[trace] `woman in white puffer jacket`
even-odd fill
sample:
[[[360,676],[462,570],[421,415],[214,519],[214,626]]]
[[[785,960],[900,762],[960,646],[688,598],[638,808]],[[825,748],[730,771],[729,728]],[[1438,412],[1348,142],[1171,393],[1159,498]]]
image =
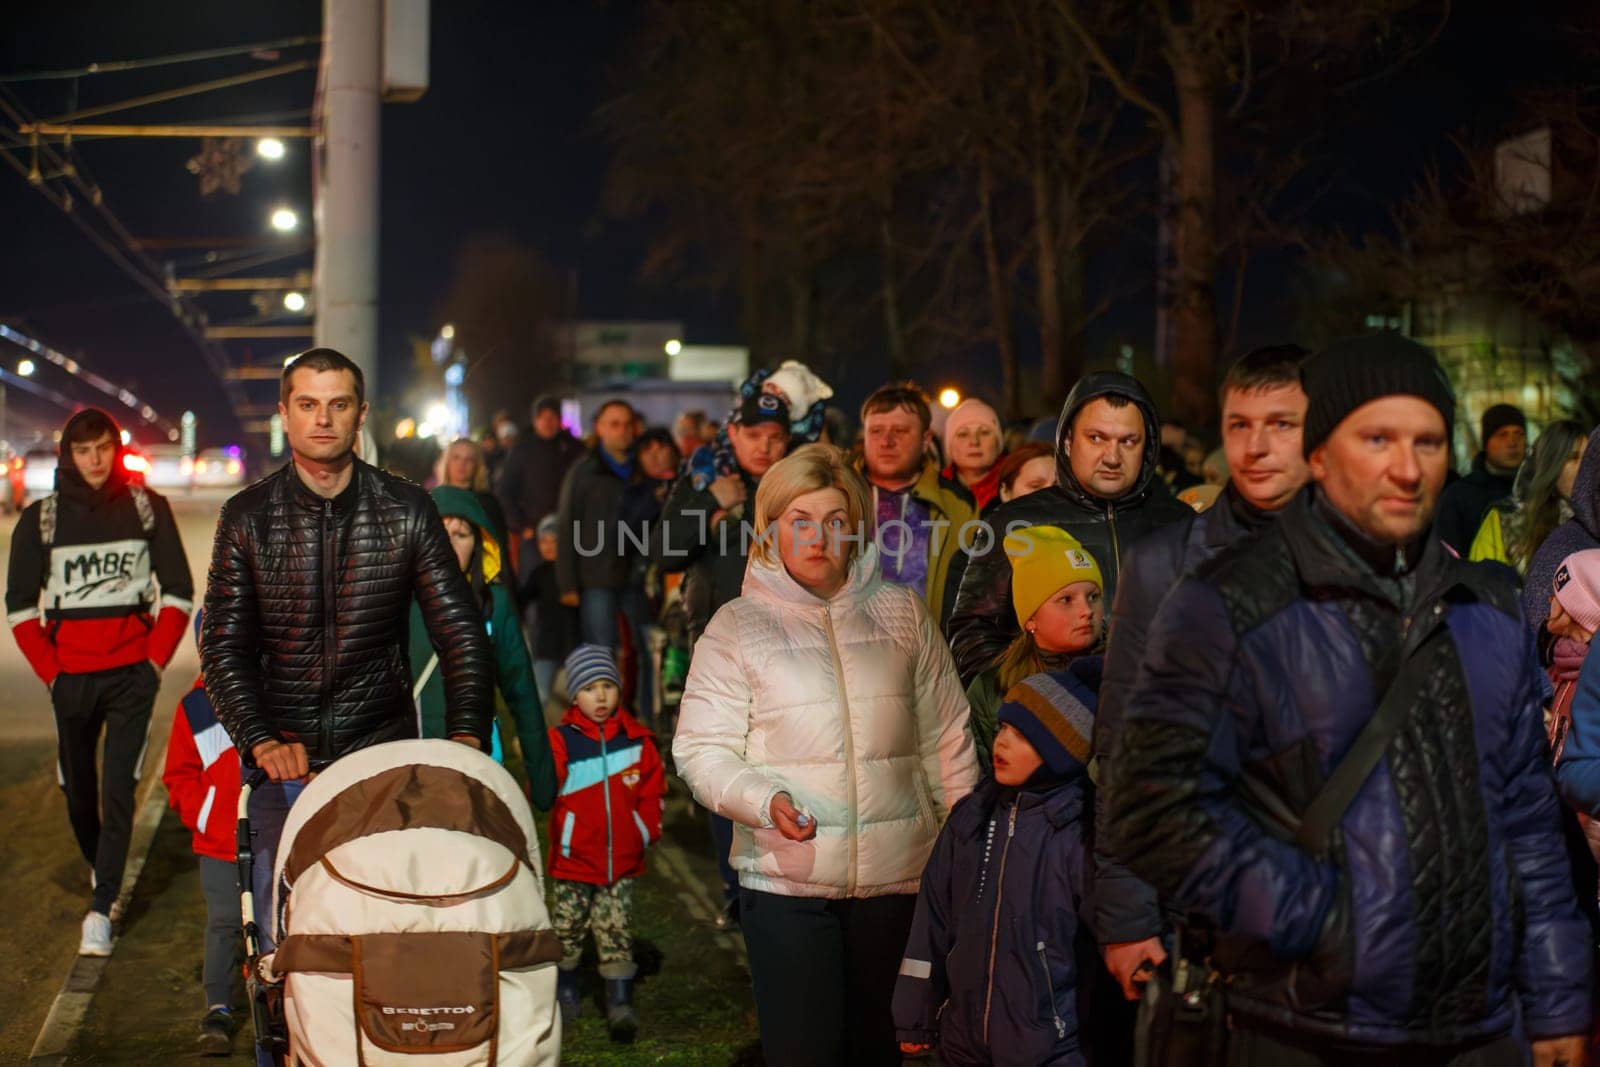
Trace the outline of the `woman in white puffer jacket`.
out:
[[[749,955],[767,1064],[898,1064],[890,1002],[925,863],[950,808],[975,785],[977,769],[965,698],[947,646],[917,594],[881,579],[867,521],[869,490],[836,448],[812,444],[779,462],[762,478],[755,502],[756,536],[741,596],[719,610],[694,648],[673,749],[677,770],[701,803],[736,822],[732,861],[741,882],[741,920]]]

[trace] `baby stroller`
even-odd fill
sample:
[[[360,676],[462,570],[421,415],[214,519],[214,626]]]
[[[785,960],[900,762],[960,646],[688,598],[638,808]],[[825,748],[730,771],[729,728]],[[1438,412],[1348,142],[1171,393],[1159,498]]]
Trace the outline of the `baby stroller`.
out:
[[[253,1016],[259,1047],[282,1055],[289,1065],[526,1065],[538,1067],[559,1062],[560,1024],[555,1004],[556,967],[562,952],[546,911],[538,844],[532,814],[513,777],[490,757],[453,741],[407,740],[375,746],[346,756],[315,776],[289,811],[274,862],[272,911],[276,948],[263,956],[253,914],[249,825],[245,814],[248,788],[240,798],[239,866]]]

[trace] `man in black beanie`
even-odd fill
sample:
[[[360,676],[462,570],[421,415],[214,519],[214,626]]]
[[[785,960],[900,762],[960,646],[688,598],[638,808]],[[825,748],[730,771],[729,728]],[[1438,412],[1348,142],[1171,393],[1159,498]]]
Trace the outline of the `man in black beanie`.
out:
[[[1127,698],[1116,772],[1108,785],[1107,851],[1156,888],[1177,915],[1198,916],[1209,932],[1202,956],[1227,981],[1228,1063],[1250,1067],[1418,1061],[1442,1067],[1510,1067],[1524,1063],[1528,1041],[1534,1064],[1581,1063],[1591,1015],[1592,941],[1573,886],[1543,730],[1540,661],[1505,568],[1461,561],[1432,536],[1432,517],[1448,468],[1454,397],[1430,351],[1393,333],[1338,342],[1307,362],[1304,446],[1314,483],[1257,537],[1227,550],[1176,585],[1154,618],[1137,680]]]
[[[1511,497],[1517,472],[1526,454],[1528,445],[1525,414],[1510,404],[1495,404],[1483,413],[1481,424],[1482,449],[1474,459],[1471,472],[1449,488],[1441,499],[1436,526],[1436,534],[1465,558],[1487,510],[1497,502]]]

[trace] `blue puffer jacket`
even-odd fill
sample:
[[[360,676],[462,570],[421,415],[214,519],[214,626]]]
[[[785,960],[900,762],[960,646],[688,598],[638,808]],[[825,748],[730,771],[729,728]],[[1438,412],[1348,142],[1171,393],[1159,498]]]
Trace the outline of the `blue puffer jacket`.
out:
[[[1111,609],[1103,680],[1094,728],[1093,751],[1098,762],[1095,842],[1108,839],[1106,787],[1115,771],[1116,755],[1126,697],[1136,680],[1139,664],[1147,644],[1148,630],[1160,605],[1179,579],[1234,544],[1244,541],[1277,517],[1249,506],[1230,483],[1209,510],[1153,531],[1130,548],[1124,556],[1123,574]],[[1162,912],[1154,889],[1117,864],[1098,843],[1093,854],[1092,883],[1088,894],[1093,909],[1091,924],[1101,945],[1135,942],[1158,936],[1163,928]]]
[[[1519,1015],[1532,1038],[1584,1033],[1590,1021],[1591,963],[1588,930],[1577,905],[1542,726],[1540,669],[1504,568],[1460,562],[1431,540],[1413,570],[1400,561],[1382,578],[1311,494],[1299,498],[1258,539],[1223,553],[1177,587],[1157,616],[1126,713],[1110,795],[1109,851],[1176,904],[1220,931],[1213,959],[1230,978],[1229,1005],[1234,1015],[1362,1045],[1449,1044],[1504,1034]],[[1402,663],[1417,656],[1426,672],[1410,697],[1410,716],[1346,811],[1327,855],[1311,855],[1292,842],[1299,818],[1369,718]]]
[[[1088,782],[1083,773],[1048,792],[1007,790],[988,777],[953,809],[923,875],[917,909],[895,993],[894,1014],[901,1041],[934,1045],[940,1063],[1076,1067],[1086,1062],[1080,1050],[1077,1012],[1079,909],[1086,864],[1084,834]]]

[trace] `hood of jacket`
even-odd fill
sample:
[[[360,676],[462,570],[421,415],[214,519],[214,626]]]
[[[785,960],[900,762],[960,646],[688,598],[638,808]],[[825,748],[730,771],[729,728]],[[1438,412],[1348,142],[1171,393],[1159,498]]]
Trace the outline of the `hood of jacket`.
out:
[[[492,532],[493,527],[481,500],[474,491],[451,486],[441,486],[434,489],[431,494],[441,518],[454,517],[463,519],[473,524],[479,536],[483,575],[484,581],[493,581],[500,573],[504,565],[499,544]]]
[[[1059,488],[1088,508],[1098,510],[1102,502],[1081,485],[1071,471],[1070,463],[1062,444],[1073,420],[1081,409],[1090,401],[1108,396],[1122,396],[1134,403],[1142,415],[1145,429],[1145,447],[1139,475],[1131,489],[1111,503],[1119,505],[1140,501],[1148,494],[1155,478],[1160,454],[1160,424],[1153,399],[1138,380],[1122,372],[1108,371],[1089,374],[1079,379],[1067,396],[1056,426],[1054,445]]]
[[[78,471],[71,454],[71,441],[73,432],[82,421],[92,414],[99,414],[109,419],[109,415],[96,409],[87,408],[74,413],[63,428],[58,449],[58,464],[55,476],[56,491],[81,499],[98,495],[111,496],[127,484],[128,478],[122,462],[127,448],[123,443],[116,422],[112,418],[114,451],[110,475],[104,485],[98,490],[91,489]]]
[[[1589,437],[1586,450],[1575,478],[1570,502],[1574,517],[1592,537],[1600,541],[1600,429],[1596,429]]]

